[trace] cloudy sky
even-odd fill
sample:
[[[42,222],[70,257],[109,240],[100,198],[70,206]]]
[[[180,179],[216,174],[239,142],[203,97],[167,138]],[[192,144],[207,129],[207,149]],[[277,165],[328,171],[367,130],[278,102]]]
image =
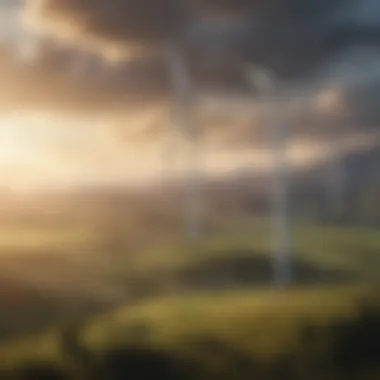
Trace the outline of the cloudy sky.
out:
[[[301,136],[314,136],[323,132],[321,125],[344,125],[347,131],[363,132],[364,127],[376,127],[378,122],[380,71],[380,2],[375,0],[72,0],[0,0],[0,167],[4,184],[20,188],[91,181],[124,181],[149,177],[160,172],[163,140],[169,124],[173,95],[167,63],[168,46],[178,46],[182,49],[189,71],[204,99],[198,119],[203,121],[205,139],[206,165],[210,171],[228,171],[243,163],[263,162],[262,150],[253,155],[252,147],[257,147],[262,138],[265,115],[273,113],[273,107],[248,80],[252,68],[263,68],[272,75],[278,88],[289,100],[290,120],[296,134],[293,151],[294,157],[315,156],[318,151],[313,142],[300,142]],[[222,88],[224,96],[215,98]]]

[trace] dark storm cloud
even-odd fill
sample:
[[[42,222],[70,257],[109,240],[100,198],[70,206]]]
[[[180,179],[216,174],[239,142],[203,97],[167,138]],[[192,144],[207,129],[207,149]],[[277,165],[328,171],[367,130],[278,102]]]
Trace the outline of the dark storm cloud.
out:
[[[342,66],[349,64],[352,57],[365,54],[359,49],[337,63],[327,76],[324,68],[337,62],[339,55],[351,47],[368,45],[378,48],[380,44],[380,2],[375,0],[162,0],[29,0],[26,14],[54,39],[63,36],[79,49],[85,51],[92,40],[98,49],[117,46],[124,51],[136,46],[154,48],[156,53],[144,58],[137,58],[116,73],[108,69],[103,72],[106,80],[99,80],[98,73],[86,74],[87,78],[79,81],[66,73],[57,72],[56,66],[10,69],[13,75],[3,74],[2,83],[8,83],[12,91],[4,97],[4,101],[84,111],[124,111],[129,108],[147,107],[150,103],[165,102],[171,94],[170,83],[164,57],[156,52],[163,51],[164,42],[182,37],[197,79],[203,82],[223,80],[232,86],[246,81],[239,66],[235,66],[236,58],[272,69],[279,78],[295,80],[305,84],[316,71],[318,81],[329,80],[340,73]],[[364,116],[371,111],[371,120],[377,117],[375,111],[380,108],[376,97],[364,87],[359,93],[348,90],[348,99],[353,109],[358,108],[358,118],[364,120]],[[357,71],[350,71],[342,81],[352,82]],[[366,106],[369,102],[373,104],[370,111]],[[380,83],[380,71],[376,82]],[[202,61],[203,65],[193,64]],[[11,76],[17,79],[10,81]]]
[[[93,38],[102,40],[119,42],[123,44],[127,41],[131,43],[146,43],[153,44],[175,33],[183,21],[183,16],[177,0],[93,0],[57,0],[30,1],[30,14],[39,21],[62,33],[72,33],[77,37]]]
[[[102,113],[116,111],[122,113],[145,106],[165,102],[165,96],[168,92],[168,82],[165,78],[162,63],[158,60],[140,58],[129,62],[120,63],[116,68],[103,66],[104,62],[95,56],[89,58],[84,54],[79,55],[74,51],[44,51],[36,61],[26,62],[19,59],[11,49],[4,47],[0,49],[0,80],[2,84],[0,91],[0,109],[6,109],[18,107],[24,108],[38,108],[63,110],[83,113],[94,112]],[[83,57],[86,58],[84,66],[77,65]]]
[[[186,42],[190,45],[197,45],[203,51],[198,51],[197,59],[204,53],[209,54],[221,41],[228,54],[271,68],[280,76],[299,76],[330,59],[336,52],[353,44],[380,44],[380,13],[378,2],[370,0],[175,0],[30,0],[29,14],[52,32],[66,34],[75,40],[92,39],[119,45],[124,48],[137,44],[153,47],[160,47],[162,42],[186,34],[193,40]],[[213,34],[196,21],[200,14],[219,14],[242,10],[243,18],[239,23],[241,27],[233,31],[236,35],[227,37],[222,25],[219,36],[214,32],[214,39],[210,38],[210,44],[206,46],[204,41]]]

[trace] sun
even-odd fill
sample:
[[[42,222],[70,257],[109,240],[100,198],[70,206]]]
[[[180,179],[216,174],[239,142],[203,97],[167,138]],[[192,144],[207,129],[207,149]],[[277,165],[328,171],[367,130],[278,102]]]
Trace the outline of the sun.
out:
[[[62,126],[60,122],[61,118],[57,117],[55,118],[43,113],[15,113],[4,115],[0,118],[0,164],[8,163],[41,164],[39,165],[48,164],[46,161],[48,156],[53,154],[60,142],[63,146],[65,140],[72,129],[66,122]]]
[[[60,167],[54,155],[54,148],[57,140],[59,140],[59,135],[54,127],[55,123],[47,118],[43,115],[35,114],[22,114],[14,113],[0,116],[0,183],[12,189],[40,187],[52,180],[55,176],[59,175]]]
[[[0,115],[0,183],[14,189],[27,188],[65,187],[91,176],[97,178],[102,175],[106,175],[107,170],[102,166],[110,163],[104,144],[104,139],[99,139],[97,122],[86,118],[69,115],[56,114],[51,112],[44,112],[30,111],[21,113],[14,112]]]

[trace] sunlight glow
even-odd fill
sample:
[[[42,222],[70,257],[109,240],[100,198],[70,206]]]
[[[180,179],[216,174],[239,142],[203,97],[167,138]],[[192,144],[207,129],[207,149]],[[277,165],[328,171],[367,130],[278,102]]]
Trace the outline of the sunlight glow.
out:
[[[0,118],[0,163],[15,163],[29,159],[30,147],[28,147],[28,142],[26,141],[24,136],[20,135],[20,127],[24,128],[24,123],[17,118],[11,116]]]
[[[40,113],[24,114],[15,113],[4,115],[0,118],[0,185],[12,188],[30,188],[42,186],[49,182],[64,181],[70,172],[70,164],[73,165],[70,155],[79,150],[79,144],[83,138],[83,127],[85,123],[78,121],[79,127],[72,121],[62,117],[56,117]]]
[[[163,168],[163,149],[159,136],[155,138],[148,137],[139,139],[133,137],[140,129],[144,130],[154,121],[149,114],[132,114],[129,118],[113,121],[108,118],[98,118],[81,117],[77,115],[66,115],[42,112],[10,113],[0,115],[0,188],[8,188],[12,190],[25,192],[106,184],[121,185],[139,183],[160,179],[164,175],[163,170],[181,178],[186,167],[181,152],[175,153],[170,160],[179,169],[169,170]],[[207,176],[223,176],[248,165],[256,170],[268,170],[271,161],[270,154],[265,147],[261,149],[253,145],[250,149],[230,149],[214,145],[206,140],[203,153],[204,169]],[[289,147],[290,160],[295,168],[313,164],[326,157],[325,144],[294,140]],[[378,141],[371,136],[364,136],[366,144]],[[348,145],[358,146],[358,135],[351,142],[347,141]],[[154,116],[165,118],[157,109]],[[327,96],[328,105],[333,97]]]

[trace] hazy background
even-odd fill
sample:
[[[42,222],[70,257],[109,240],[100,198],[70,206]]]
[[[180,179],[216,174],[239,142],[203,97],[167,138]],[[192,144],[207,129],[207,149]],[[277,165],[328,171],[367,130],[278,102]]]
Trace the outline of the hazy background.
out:
[[[5,341],[50,329],[65,322],[122,307],[131,307],[141,301],[177,295],[184,304],[187,318],[195,310],[200,313],[224,299],[203,301],[201,293],[234,291],[222,312],[250,321],[242,304],[257,297],[274,306],[277,301],[261,291],[273,284],[273,238],[270,218],[274,153],[269,128],[275,117],[287,131],[287,151],[290,170],[289,209],[291,225],[292,286],[305,290],[309,284],[378,283],[380,263],[378,229],[380,225],[380,65],[380,3],[376,0],[103,0],[0,0],[0,339]],[[189,143],[174,127],[172,117],[176,99],[167,64],[167,47],[176,44],[183,48],[197,95],[193,115],[199,136],[197,156],[189,157]],[[196,159],[201,178],[203,239],[193,246],[187,239],[184,221],[188,205],[188,176],[195,164],[190,158]],[[277,85],[270,97],[248,82],[248,68],[268,69]],[[325,310],[323,302],[332,294],[340,300],[340,292],[327,291],[320,296],[319,310]],[[148,317],[161,318],[159,310],[147,303]],[[185,323],[184,330],[199,332],[187,319]],[[214,318],[205,320],[205,331],[212,330]],[[338,198],[333,198],[336,185],[341,189]],[[164,302],[163,310],[174,310]],[[164,332],[168,322],[162,318]]]
[[[125,21],[120,15],[129,5],[110,3],[106,6],[70,3],[61,7],[59,2],[42,2],[2,1],[1,6],[1,94],[1,161],[6,186],[20,189],[49,186],[75,186],[85,182],[130,182],[159,176],[164,147],[162,141],[170,128],[170,85],[162,51],[157,46],[155,28],[164,36],[170,34],[184,16],[173,4],[171,13],[146,13],[139,23]],[[299,7],[300,19],[291,9],[271,11],[269,6],[254,5],[252,12],[247,15],[246,26],[235,32],[237,41],[232,52],[227,42],[224,50],[271,69],[286,86],[297,87],[287,94],[291,99],[289,118],[293,130],[291,148],[297,162],[313,161],[327,155],[319,153],[332,130],[325,125],[341,126],[340,136],[361,134],[377,125],[378,57],[377,3],[366,0],[342,4],[309,2],[300,5],[295,1],[293,7]],[[268,146],[264,124],[267,112],[254,92],[250,96],[246,81],[230,69],[223,67],[219,69],[223,78],[229,78],[223,99],[206,96],[207,101],[200,101],[200,125],[204,128],[205,150],[204,166],[211,172],[227,172],[248,162],[260,166],[264,164],[263,155]],[[211,32],[201,22],[194,22],[188,44],[193,57],[212,56],[212,49],[205,47],[208,38],[212,46],[219,49]],[[197,67],[194,72],[200,84],[216,81],[206,69]],[[142,4],[129,6],[137,12],[145,8]],[[86,13],[89,21],[75,25]],[[318,136],[324,136],[317,146],[312,142]],[[170,2],[163,2],[159,7],[171,7]],[[148,24],[150,18],[158,24]],[[65,33],[66,24],[71,32]],[[321,102],[327,103],[322,110]]]

